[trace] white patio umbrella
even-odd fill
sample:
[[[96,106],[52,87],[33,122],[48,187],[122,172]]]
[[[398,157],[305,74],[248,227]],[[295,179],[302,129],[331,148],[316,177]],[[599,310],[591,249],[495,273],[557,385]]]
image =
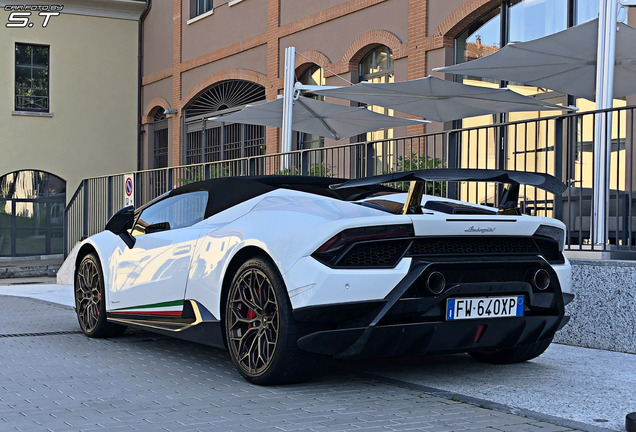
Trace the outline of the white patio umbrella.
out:
[[[379,114],[362,107],[353,107],[333,104],[300,96],[293,102],[293,113],[292,130],[318,135],[338,140],[380,129],[421,124],[428,121],[400,118]],[[278,127],[282,127],[283,105],[283,98],[260,104],[248,105],[239,112],[224,116],[208,118],[210,120],[233,123],[242,123]]]
[[[386,83],[372,83],[362,82],[351,86],[312,91],[315,94],[350,100],[389,108],[437,121],[446,121],[487,114],[521,111],[562,110],[567,108],[537,99],[519,94],[508,89],[496,89],[466,85],[429,76],[425,78],[402,82]]]
[[[476,76],[522,83],[546,88],[592,100],[595,98],[598,39],[598,18],[548,36],[527,42],[511,43],[491,55],[465,63],[434,69],[439,72]],[[614,98],[636,93],[636,29],[619,22],[616,37],[614,88]]]

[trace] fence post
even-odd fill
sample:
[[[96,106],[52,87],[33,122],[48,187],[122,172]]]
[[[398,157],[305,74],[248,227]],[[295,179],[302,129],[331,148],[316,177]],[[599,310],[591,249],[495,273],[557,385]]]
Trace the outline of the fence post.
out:
[[[250,157],[249,159],[248,157],[248,172],[250,176],[252,176],[256,175],[256,158],[254,158]]]
[[[303,176],[307,176],[308,174],[308,152],[306,151],[301,151],[301,175]]]
[[[141,183],[141,173],[137,172],[134,176],[135,187],[134,188],[134,206],[139,208],[142,204]]]
[[[88,182],[86,179],[82,181],[83,195],[83,214],[82,239],[87,238],[88,236],[88,225],[89,213],[88,209],[89,199]]]
[[[505,121],[505,114],[499,114],[499,121],[503,126],[498,127],[496,132],[497,158],[497,169],[503,170],[507,169],[507,158],[506,133],[507,129],[503,124]],[[498,205],[503,195],[505,189],[503,184],[499,184],[497,187],[497,194],[495,197],[495,204]]]
[[[373,176],[375,172],[375,161],[374,142],[367,142],[365,146],[366,155],[365,156],[366,162],[366,166],[365,168],[366,172],[365,176],[368,177]]]
[[[565,118],[560,117],[555,120],[554,143],[554,148],[555,154],[554,158],[555,162],[555,177],[563,181],[563,166],[564,132],[564,124]],[[554,211],[553,217],[562,220],[563,214],[563,201],[560,196],[556,195],[555,194],[553,207]]]
[[[112,176],[109,176],[107,180],[107,206],[108,218],[110,218],[113,214],[113,181]]]
[[[226,139],[226,135],[225,124],[223,121],[221,128],[221,142],[220,155],[220,159],[221,161],[225,160],[225,155]]]
[[[65,208],[64,215],[63,237],[63,250],[64,258],[65,258],[69,255],[68,240],[69,237],[68,232],[69,227],[68,220],[68,213],[67,208]]]
[[[448,168],[454,169],[459,167],[458,160],[458,146],[459,142],[458,135],[459,132],[455,131],[450,131],[445,134],[447,138],[448,148]],[[447,197],[453,199],[458,199],[457,188],[457,182],[448,182],[448,192]]]

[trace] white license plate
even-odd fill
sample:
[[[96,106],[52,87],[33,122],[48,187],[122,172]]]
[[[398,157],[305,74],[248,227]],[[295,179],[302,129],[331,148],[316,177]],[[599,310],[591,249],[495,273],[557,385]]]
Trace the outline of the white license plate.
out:
[[[524,304],[524,296],[493,297],[453,298],[447,300],[446,320],[452,320],[488,318],[515,317],[523,316]]]

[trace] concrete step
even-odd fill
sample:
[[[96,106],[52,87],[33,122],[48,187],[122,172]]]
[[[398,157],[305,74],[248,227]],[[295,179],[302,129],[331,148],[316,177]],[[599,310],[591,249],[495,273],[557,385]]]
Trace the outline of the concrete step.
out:
[[[20,257],[14,258],[4,258],[0,259],[0,279],[17,278],[46,277],[55,277],[63,262],[63,256],[59,255],[51,256]]]

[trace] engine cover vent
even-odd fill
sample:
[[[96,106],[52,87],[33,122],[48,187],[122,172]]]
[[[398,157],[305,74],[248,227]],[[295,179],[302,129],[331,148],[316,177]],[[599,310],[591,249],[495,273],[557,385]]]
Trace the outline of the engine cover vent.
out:
[[[444,213],[449,214],[461,214],[484,215],[488,215],[497,214],[497,210],[489,210],[478,207],[471,206],[459,203],[450,202],[444,201],[427,201],[423,207],[426,209]]]

